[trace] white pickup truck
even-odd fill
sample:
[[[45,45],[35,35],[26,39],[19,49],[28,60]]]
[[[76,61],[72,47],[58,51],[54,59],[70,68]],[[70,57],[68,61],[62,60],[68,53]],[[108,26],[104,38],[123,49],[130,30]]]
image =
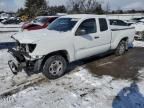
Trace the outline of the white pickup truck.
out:
[[[11,37],[16,41],[17,45],[16,48],[10,49],[9,48],[9,53],[13,54],[12,55],[12,59],[8,63],[10,68],[14,74],[16,74],[21,71],[23,70],[28,71],[43,72],[44,75],[50,79],[54,79],[58,78],[63,75],[66,70],[67,66],[68,63],[88,57],[106,52],[110,50],[116,51],[115,52],[115,54],[119,56],[120,55],[124,54],[127,49],[128,51],[128,44],[132,43],[134,39],[135,32],[134,28],[126,27],[128,28],[121,28],[119,29],[113,26],[112,29],[107,18],[107,16],[99,15],[85,15],[82,14],[78,15],[71,15],[63,16],[54,21],[47,29],[46,29],[35,31],[17,33]]]

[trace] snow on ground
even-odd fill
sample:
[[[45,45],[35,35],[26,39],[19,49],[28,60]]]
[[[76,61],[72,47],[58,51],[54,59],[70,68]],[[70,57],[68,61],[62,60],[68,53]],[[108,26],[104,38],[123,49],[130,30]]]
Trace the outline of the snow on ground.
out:
[[[11,108],[23,108],[21,107],[28,108],[111,108],[112,102],[114,98],[117,94],[123,87],[127,86],[131,83],[127,81],[113,81],[112,82],[113,78],[108,76],[104,76],[101,78],[94,77],[87,72],[87,70],[83,69],[78,72],[74,73],[73,73],[55,81],[48,82],[48,84],[46,83],[39,86],[32,87],[20,92],[20,93],[14,95],[10,97],[12,101],[2,104],[2,108],[7,108],[11,106]],[[1,103],[6,102],[3,100],[1,100],[0,104]]]
[[[4,31],[2,32],[7,31],[20,31],[21,29],[21,27],[23,23],[19,24],[13,24],[5,25],[0,23],[0,30],[1,32]]]
[[[10,37],[16,33],[18,32],[2,32],[4,33],[0,33],[0,51],[2,49],[11,48],[15,46],[15,41]]]
[[[21,31],[21,28],[19,27],[12,27],[14,28],[8,27],[10,28],[6,27],[0,27],[0,32],[17,32]]]
[[[6,51],[8,50],[0,50],[0,94],[7,90],[8,89],[9,89],[18,85],[20,85],[31,80],[32,79],[33,79],[37,78],[41,76],[39,73],[38,75],[36,74],[31,76],[31,77],[29,76],[24,72],[19,73],[17,76],[14,76],[10,70],[9,66],[8,65],[8,61],[11,60],[12,56]],[[0,108],[2,108],[1,105]]]
[[[14,28],[8,27],[10,28],[6,27],[0,27],[0,32],[16,32],[21,31],[21,28],[17,27],[12,27]]]
[[[18,24],[9,24],[3,25],[5,24],[0,23],[0,29],[2,27],[6,28],[4,27],[11,28],[9,27],[13,28],[16,27],[20,28],[23,24],[24,23]]]
[[[141,107],[138,108],[143,108],[143,107],[141,103],[142,101],[144,106],[144,100],[141,94],[140,93],[144,94],[144,90],[142,86],[140,85],[144,84],[144,80],[136,84],[134,82],[126,80],[116,80],[109,76],[97,77],[95,77],[89,73],[86,69],[80,69],[79,71],[75,72],[72,73],[54,81],[48,82],[45,83],[38,86],[32,87],[29,88],[18,93],[13,95],[7,99],[0,100],[1,106],[3,108],[9,108],[7,107],[16,108],[137,108],[137,105]],[[130,99],[130,102],[125,102],[126,98]],[[134,102],[132,107],[130,106],[131,102]],[[127,105],[130,107],[119,107],[121,106],[125,106]],[[144,69],[143,71],[141,70],[142,73],[144,73]],[[123,101],[119,102],[119,99]],[[140,90],[138,88],[139,86]]]
[[[9,42],[13,42],[13,39],[11,39],[11,36],[15,34],[17,32],[7,32],[3,33],[0,33],[0,43]]]
[[[7,64],[8,59],[10,59],[10,57],[6,50],[1,50],[0,53],[0,91],[6,90],[7,89],[11,87],[11,83],[10,85],[11,81],[11,79],[13,75],[12,76],[12,72],[11,74]]]

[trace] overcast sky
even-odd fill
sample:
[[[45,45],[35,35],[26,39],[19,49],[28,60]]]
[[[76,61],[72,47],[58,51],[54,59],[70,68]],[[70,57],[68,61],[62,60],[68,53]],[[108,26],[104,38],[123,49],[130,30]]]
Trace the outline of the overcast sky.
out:
[[[109,2],[111,9],[111,10],[124,9],[124,10],[131,9],[135,9],[139,10],[144,9],[144,0],[109,0]],[[23,7],[25,2],[25,0],[0,0],[0,12],[1,10],[8,11],[15,11],[19,8]],[[69,1],[67,0],[49,0],[50,4],[53,5],[60,5],[65,4]],[[103,7],[105,7],[105,5],[108,1],[108,0],[96,0],[99,1],[102,3],[103,3]]]

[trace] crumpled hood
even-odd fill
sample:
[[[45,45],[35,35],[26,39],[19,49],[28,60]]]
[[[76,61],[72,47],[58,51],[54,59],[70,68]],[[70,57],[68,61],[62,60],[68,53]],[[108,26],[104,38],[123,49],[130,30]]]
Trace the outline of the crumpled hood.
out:
[[[13,38],[21,43],[26,43],[24,44],[29,43],[34,43],[34,44],[43,39],[50,40],[61,37],[62,36],[63,36],[69,32],[64,32],[66,33],[62,32],[52,31],[45,29],[43,29],[41,30],[27,31],[18,33],[12,36],[12,38]]]

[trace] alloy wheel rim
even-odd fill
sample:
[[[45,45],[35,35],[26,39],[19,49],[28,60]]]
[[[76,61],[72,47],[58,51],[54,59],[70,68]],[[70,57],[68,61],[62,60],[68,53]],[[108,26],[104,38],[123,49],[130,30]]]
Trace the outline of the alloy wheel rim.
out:
[[[56,76],[57,75],[61,75],[63,71],[63,65],[62,61],[58,60],[56,60],[52,62],[49,68],[49,72],[53,75]]]

